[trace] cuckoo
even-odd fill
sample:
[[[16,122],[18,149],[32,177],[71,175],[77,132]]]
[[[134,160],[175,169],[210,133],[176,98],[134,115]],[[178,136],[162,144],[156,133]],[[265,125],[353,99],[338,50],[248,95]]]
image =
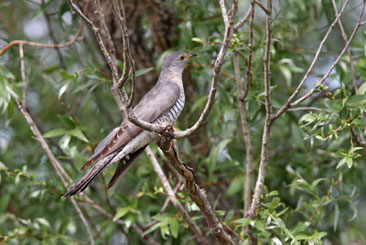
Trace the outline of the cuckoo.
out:
[[[81,171],[93,165],[62,197],[68,197],[81,192],[106,168],[114,163],[120,161],[108,185],[108,190],[125,174],[144,150],[149,143],[158,139],[158,134],[144,130],[125,119],[120,126],[116,128],[102,140],[96,148],[94,153],[82,167]],[[188,60],[197,55],[181,51],[177,51],[167,54],[163,61],[160,75],[156,84],[150,91],[146,93],[143,97],[133,109],[134,114],[140,119],[152,123],[159,124],[167,121],[171,124],[175,122],[184,107],[185,97],[182,79],[182,74]]]

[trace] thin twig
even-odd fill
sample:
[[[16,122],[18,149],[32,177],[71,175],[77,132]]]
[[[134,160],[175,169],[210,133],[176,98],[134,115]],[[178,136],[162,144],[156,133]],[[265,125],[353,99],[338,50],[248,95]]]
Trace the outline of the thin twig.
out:
[[[119,5],[118,0],[110,0],[112,4],[113,9],[118,18],[118,22],[120,30],[122,36],[123,48],[123,63],[124,65],[122,74],[118,82],[115,86],[119,88],[122,87],[127,80],[129,72],[128,73],[129,68],[131,70],[130,91],[129,100],[126,107],[130,107],[134,99],[135,90],[136,76],[136,71],[135,62],[130,51],[129,37],[128,33],[126,20],[124,7],[122,0]],[[128,58],[128,64],[126,58]]]
[[[215,101],[215,97],[218,83],[219,76],[229,43],[232,36],[233,30],[233,19],[237,11],[238,6],[237,5],[237,0],[233,1],[232,9],[230,11],[228,15],[228,19],[226,22],[227,11],[223,0],[219,0],[222,14],[224,20],[225,26],[225,32],[221,47],[216,59],[214,67],[213,72],[210,91],[206,105],[204,109],[196,123],[192,127],[185,130],[181,131],[174,132],[174,138],[180,138],[187,137],[191,135],[205,122],[212,107]]]
[[[250,131],[249,129],[247,113],[245,102],[242,96],[240,96],[243,92],[242,80],[240,76],[240,72],[238,56],[235,52],[233,56],[234,71],[236,79],[236,83],[239,96],[238,100],[241,118],[241,123],[243,138],[245,143],[246,157],[246,176],[244,196],[244,214],[249,210],[251,203],[252,188],[253,168],[253,146],[251,143]]]
[[[37,126],[33,120],[31,116],[21,105],[16,97],[13,97],[19,109],[27,121],[32,131],[41,145],[43,149],[46,153],[56,171],[56,173],[61,180],[66,189],[68,185],[63,176],[64,176],[68,177],[70,182],[72,181],[71,179],[66,173],[52,153],[51,150],[46,142],[42,136]],[[74,199],[75,198],[72,198],[72,202],[83,223],[86,228],[90,240],[92,244],[94,244],[94,240],[88,224],[85,218],[81,212],[80,209]]]
[[[217,217],[212,208],[207,198],[206,192],[197,185],[194,179],[194,174],[192,169],[181,161],[178,156],[177,151],[175,147],[171,141],[174,134],[173,130],[170,126],[162,135],[159,143],[159,147],[170,162],[186,180],[185,186],[191,199],[195,202],[200,209],[210,229],[211,233],[216,239],[220,244],[232,244],[232,239],[229,234],[225,231],[224,227]]]
[[[73,10],[77,12],[80,17],[87,23],[92,30],[101,49],[102,53],[108,64],[112,74],[113,81],[116,81],[118,78],[118,73],[116,68],[113,63],[111,56],[107,50],[105,46],[101,36],[100,31],[88,17],[82,12],[77,4],[75,4],[73,0],[68,0],[69,4],[72,6]]]
[[[84,195],[88,201],[91,206],[101,214],[116,223],[126,227],[128,225],[124,221],[120,219],[114,220],[114,215],[111,214],[103,209],[97,204],[93,203],[90,198],[89,198],[85,195]],[[146,235],[143,235],[144,231],[138,226],[135,224],[131,224],[131,228],[138,234],[139,234],[141,238],[150,244],[156,245],[160,244],[152,238]]]
[[[96,244],[95,243],[95,241],[93,235],[91,231],[88,223],[80,208],[75,200],[75,198],[71,197],[73,198],[70,198],[72,203],[82,222],[86,228],[89,238],[90,241],[92,245]]]
[[[227,13],[223,0],[220,0],[220,5],[224,21],[226,20],[226,13],[228,16],[228,21],[226,26],[225,24],[225,32],[224,39],[215,63],[214,70],[209,97],[205,107],[197,122],[190,128],[180,132],[174,132],[174,138],[181,138],[186,137],[194,133],[204,122],[207,118],[210,111],[215,101],[218,79],[228,45],[232,35],[233,23],[233,19],[237,11],[238,6],[236,0],[233,1],[232,8],[228,14]],[[159,125],[146,122],[137,118],[134,114],[131,108],[129,108],[129,102],[128,97],[124,88],[120,89],[114,85],[111,89],[122,114],[126,115],[127,119],[136,125],[146,130],[160,133],[164,131],[164,128]],[[95,35],[102,52],[108,63],[112,71],[113,85],[118,80],[118,76],[116,72],[113,68],[112,62],[110,57],[101,38],[98,28],[95,27],[94,23],[83,14],[73,0],[68,0],[74,10],[83,18],[90,27]]]
[[[169,182],[159,164],[156,158],[152,152],[149,146],[148,146],[145,151],[150,160],[151,163],[156,173],[160,179],[166,192],[168,193],[169,198],[178,211],[179,213],[186,222],[195,236],[196,236],[197,242],[200,244],[209,244],[208,240],[206,238],[202,233],[198,226],[194,223],[188,213],[184,208],[180,202],[178,200]]]
[[[252,12],[252,5],[251,5],[247,12],[241,20],[240,19],[236,25],[235,23],[235,27],[234,25],[233,30],[234,32],[238,30],[249,18]]]
[[[26,108],[27,108],[26,102],[25,98],[22,98],[23,105],[19,103],[18,97],[12,95],[18,108],[21,112],[25,118],[29,125],[37,140],[41,145],[43,149],[46,153],[51,163],[56,171],[56,173],[62,182],[65,188],[67,188],[68,184],[64,178],[64,175],[70,182],[72,181],[53,154],[47,143],[40,132],[38,127],[29,113]],[[94,239],[90,229],[89,225],[81,211],[79,207],[74,198],[71,199],[71,200],[74,207],[86,229],[89,236],[89,239],[92,245],[94,245]],[[21,59],[20,57],[21,67],[21,74],[23,81],[23,95],[27,94],[26,90],[27,90],[27,82],[25,71],[25,66],[23,48],[23,44],[20,44],[19,48],[20,52]]]
[[[254,219],[256,214],[256,211],[260,205],[261,195],[265,177],[267,162],[268,164],[268,146],[269,142],[270,130],[272,123],[271,119],[272,113],[272,109],[270,89],[270,81],[271,69],[270,65],[271,51],[272,29],[272,0],[267,0],[267,8],[269,11],[266,18],[266,45],[264,59],[264,72],[265,94],[265,103],[266,115],[262,138],[261,150],[259,168],[258,174],[251,205],[250,210],[247,212],[250,217]]]
[[[319,85],[323,84],[324,82],[329,76],[344,54],[352,41],[354,39],[355,35],[362,24],[361,25],[361,20],[363,16],[366,2],[364,2],[363,5],[359,19],[348,41],[332,65],[324,75],[316,84]],[[292,103],[289,104],[289,108],[297,105],[301,103],[311,96],[317,89],[317,85],[308,92],[300,98]]]
[[[295,90],[282,107],[273,115],[271,119],[275,120],[279,117],[291,106],[291,102],[300,91],[305,82],[312,71],[314,67],[316,62],[318,61],[320,54],[321,51],[325,43],[329,36],[329,35],[333,28],[336,24],[341,16],[342,16],[345,9],[349,2],[349,0],[346,0],[340,12],[337,17],[334,21],[329,27],[319,46],[313,59],[309,67],[304,76]]]
[[[55,35],[54,34],[49,14],[48,15],[47,11],[44,11],[43,14],[44,18],[45,16],[48,31],[49,35],[51,38],[54,44],[57,44],[58,42]],[[57,54],[58,60],[59,58],[59,63],[62,69],[66,69],[66,66],[63,57],[59,48],[55,48],[55,50]],[[42,0],[42,8],[44,8],[46,3],[45,4],[45,0]],[[88,4],[87,2],[86,6]]]
[[[255,4],[259,6],[266,14],[267,15],[271,14],[271,12],[270,14],[271,10],[267,8],[260,2],[256,0],[255,0]]]
[[[108,47],[108,54],[110,55],[111,59],[113,65],[115,70],[117,70],[116,53],[116,51],[113,43],[112,38],[108,29],[105,21],[105,17],[101,7],[100,0],[95,0],[96,8],[96,13],[99,17],[99,21],[102,33],[107,43]]]
[[[64,169],[53,154],[47,143],[43,137],[37,125],[33,119],[31,115],[26,108],[26,101],[23,97],[22,101],[24,104],[24,108],[21,104],[17,95],[11,92],[11,95],[15,101],[18,108],[23,115],[30,127],[36,138],[47,155],[57,174],[66,189],[68,184],[73,182],[71,178]],[[78,32],[75,36],[74,39],[64,44],[56,44],[48,45],[37,43],[20,40],[16,40],[7,45],[7,46],[0,51],[3,53],[9,48],[17,44],[21,45],[20,46],[20,55],[22,58],[20,58],[21,66],[21,74],[23,81],[24,88],[23,89],[23,94],[27,94],[26,89],[26,80],[24,59],[23,49],[23,45],[29,45],[31,46],[49,48],[64,47],[73,43],[77,38],[81,30],[82,22],[79,26]],[[76,201],[74,197],[71,197],[71,200],[74,207],[86,228],[91,244],[94,244],[94,239],[89,226],[86,219]],[[158,244],[155,240],[147,236],[143,236],[143,232],[135,223],[130,226],[145,240],[150,244]],[[97,204],[93,202],[90,198],[83,194],[86,198],[86,202],[90,204],[101,213],[106,216],[112,219],[114,216],[110,214],[105,211]],[[126,226],[126,223],[120,220],[115,221],[122,225]]]
[[[253,184],[253,155],[254,151],[253,146],[251,142],[250,130],[249,129],[248,119],[242,82],[240,75],[239,61],[236,53],[234,53],[233,58],[234,67],[234,71],[238,93],[238,100],[241,119],[241,123],[243,138],[245,143],[246,159],[246,174],[245,185],[243,189],[244,191],[244,210],[243,215],[245,216],[247,215],[251,205],[251,201]],[[250,245],[251,244],[255,244],[255,240],[250,226],[246,226],[241,230],[248,235]],[[249,70],[251,66],[248,65],[249,73],[247,70],[247,75],[250,74],[247,78],[247,85],[251,80],[251,70]]]
[[[28,88],[27,79],[25,73],[25,66],[24,55],[23,44],[20,44],[19,47],[20,60],[21,66],[21,74],[23,82],[23,92],[22,101],[22,105],[25,110],[27,110],[27,86]]]
[[[353,82],[354,91],[357,93],[358,89],[357,83],[357,79],[355,70],[353,56],[352,56],[350,48],[348,46],[347,51],[347,53],[350,60],[350,64],[353,77],[352,83]],[[347,34],[346,34],[342,24],[341,19],[339,19],[338,23],[345,45],[347,44]],[[337,6],[335,2],[335,0],[332,0],[335,16],[339,15],[338,14]]]
[[[64,100],[62,95],[59,99],[59,101],[62,107],[64,107],[66,111],[67,111],[71,118],[74,123],[79,127],[81,132],[85,137],[87,139],[88,143],[91,148],[92,151],[94,151],[94,147],[89,136],[82,130],[80,126],[81,126],[79,122],[72,111],[73,110],[69,107],[71,106],[66,105]]]
[[[218,80],[221,69],[228,45],[230,41],[232,35],[233,23],[233,19],[237,11],[237,0],[234,0],[230,11],[228,15],[228,24],[225,28],[225,33],[221,48],[215,62],[209,97],[205,107],[199,118],[195,124],[190,128],[183,131],[174,132],[174,138],[180,138],[187,137],[193,134],[204,123],[207,118],[210,111],[215,101],[215,97],[216,93]],[[137,118],[132,111],[128,106],[127,100],[127,96],[123,88],[121,92],[117,87],[113,86],[112,88],[112,92],[122,113],[126,115],[128,120],[140,127],[146,130],[156,132],[160,134],[164,131],[164,127],[159,125],[146,122]],[[73,2],[72,0],[69,0],[75,10],[82,16],[92,29],[96,36],[100,36],[97,29],[94,25],[86,16],[81,14],[79,9]],[[220,0],[220,6],[222,9],[222,13],[224,20],[227,13],[225,5],[223,4],[223,0]],[[103,45],[101,47],[103,54],[105,49],[103,42],[100,42],[97,37],[99,45]]]
[[[225,1],[223,0],[219,0],[220,8],[221,8],[222,16],[225,26],[225,28],[226,30],[229,26],[229,18],[225,4]]]
[[[50,44],[38,43],[29,41],[21,40],[14,40],[10,42],[10,43],[0,50],[0,55],[1,55],[10,48],[15,45],[27,45],[35,47],[48,48],[63,48],[68,46],[79,40],[79,35],[81,32],[83,24],[83,22],[81,22],[77,31],[77,32],[73,38],[69,41],[63,44]]]

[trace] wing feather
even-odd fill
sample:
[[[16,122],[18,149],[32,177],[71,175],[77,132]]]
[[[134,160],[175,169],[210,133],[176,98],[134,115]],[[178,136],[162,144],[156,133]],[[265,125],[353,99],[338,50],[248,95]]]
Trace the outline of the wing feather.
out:
[[[170,110],[177,102],[181,92],[181,88],[176,83],[170,82],[159,82],[140,100],[133,110],[134,114],[140,119],[151,123],[153,122],[162,115]],[[98,144],[97,150],[89,160],[85,163],[81,169],[84,169],[106,156],[121,148],[125,145],[132,139],[142,132],[142,129],[127,120],[124,120],[120,127],[115,129],[100,143],[101,147]]]

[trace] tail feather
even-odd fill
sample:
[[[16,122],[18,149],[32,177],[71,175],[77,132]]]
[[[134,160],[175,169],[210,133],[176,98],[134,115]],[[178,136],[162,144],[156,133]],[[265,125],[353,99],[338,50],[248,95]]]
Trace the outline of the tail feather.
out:
[[[88,185],[107,167],[110,165],[111,160],[114,155],[101,159],[100,161],[99,161],[83,176],[71,187],[69,189],[63,196],[64,198],[66,197],[70,197],[85,190]]]
[[[108,185],[108,190],[122,177],[123,177],[136,160],[142,153],[146,147],[147,145],[139,149],[133,153],[121,159],[116,169],[114,174],[111,179]]]

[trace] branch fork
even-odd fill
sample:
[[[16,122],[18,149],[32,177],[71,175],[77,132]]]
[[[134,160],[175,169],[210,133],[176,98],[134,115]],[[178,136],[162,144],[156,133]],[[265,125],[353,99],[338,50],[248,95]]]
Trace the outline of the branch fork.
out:
[[[182,162],[178,155],[177,150],[171,143],[173,138],[174,133],[174,129],[170,126],[165,128],[165,132],[161,136],[158,145],[166,157],[169,161],[186,180],[186,184],[185,184],[188,194],[191,198],[197,205],[200,209],[205,218],[206,222],[207,223],[212,234],[220,244],[232,244],[233,242],[230,235],[226,232],[223,225],[219,220],[213,210],[211,205],[208,200],[205,190],[200,188],[194,179],[194,173],[193,169]]]

